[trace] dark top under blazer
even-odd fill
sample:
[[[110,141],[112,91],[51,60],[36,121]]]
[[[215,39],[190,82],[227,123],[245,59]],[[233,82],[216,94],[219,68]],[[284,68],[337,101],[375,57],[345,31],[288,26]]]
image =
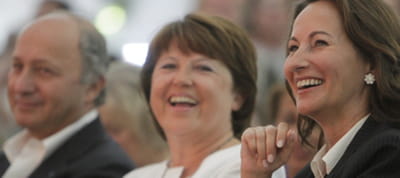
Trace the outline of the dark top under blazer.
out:
[[[380,123],[369,117],[349,145],[345,152],[336,165],[332,170],[329,175],[325,176],[327,178],[353,178],[358,177],[385,178],[387,177],[400,178],[400,130],[392,127],[388,124]],[[309,164],[295,177],[298,178],[312,178],[314,177]]]
[[[98,118],[84,127],[70,138],[56,150],[45,160],[41,164],[29,177],[32,178],[120,178],[125,174],[134,168],[133,164],[123,150],[107,135]],[[6,158],[4,153],[1,153],[0,158],[0,175],[3,175],[9,166],[9,162]]]

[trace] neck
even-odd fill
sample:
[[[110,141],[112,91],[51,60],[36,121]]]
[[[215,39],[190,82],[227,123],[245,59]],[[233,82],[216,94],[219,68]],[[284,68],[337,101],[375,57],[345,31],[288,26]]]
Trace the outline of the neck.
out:
[[[57,119],[57,120],[53,118],[54,119],[52,120],[57,122],[53,122],[46,124],[48,125],[42,125],[38,127],[27,128],[32,136],[40,140],[42,140],[58,132],[73,123],[78,120],[84,115],[89,112],[92,108],[86,108],[86,109],[79,111],[81,112],[75,112],[71,111],[67,112],[70,114],[65,114],[62,119],[58,118]]]
[[[170,167],[183,166],[185,169],[182,175],[182,177],[190,176],[197,170],[201,163],[206,157],[215,152],[222,149],[227,148],[240,143],[237,139],[234,138],[233,134],[230,132],[225,134],[218,137],[209,137],[211,136],[204,137],[188,138],[190,137],[184,138],[172,138],[168,137],[168,144],[170,148],[171,156],[169,164]]]
[[[369,113],[368,98],[369,94],[369,90],[362,90],[362,92],[356,93],[349,96],[336,101],[335,104],[330,103],[325,105],[323,108],[328,108],[326,109],[322,109],[309,115],[319,124],[322,129],[324,136],[325,141],[328,150],[340,139],[360,120]]]
[[[368,114],[366,110],[365,112],[361,112],[350,114],[344,115],[346,114],[340,115],[331,115],[331,119],[325,118],[325,119],[321,121],[317,121],[318,123],[321,127],[324,133],[325,139],[327,146],[328,150],[347,133],[353,126],[365,116]]]

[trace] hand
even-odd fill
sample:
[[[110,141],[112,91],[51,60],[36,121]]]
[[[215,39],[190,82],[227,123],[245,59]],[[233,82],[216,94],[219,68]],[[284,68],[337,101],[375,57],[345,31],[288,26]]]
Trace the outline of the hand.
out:
[[[281,123],[276,127],[271,125],[264,127],[255,127],[249,128],[245,130],[242,136],[241,155],[241,177],[246,178],[271,177],[273,172],[287,162],[288,159],[293,149],[294,143],[296,140],[296,132],[293,130],[289,130],[287,123]]]

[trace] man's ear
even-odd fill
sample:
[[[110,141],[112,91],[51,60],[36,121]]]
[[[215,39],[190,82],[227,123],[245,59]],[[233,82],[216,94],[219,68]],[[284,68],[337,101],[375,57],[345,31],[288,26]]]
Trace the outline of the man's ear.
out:
[[[233,111],[237,111],[240,110],[240,109],[244,102],[244,98],[243,97],[240,93],[236,91],[235,93],[234,91],[234,99],[231,107]]]
[[[104,76],[100,76],[97,80],[97,81],[88,85],[86,96],[86,102],[89,103],[94,103],[95,99],[100,95],[102,90],[104,89],[106,84],[106,80],[105,80]]]

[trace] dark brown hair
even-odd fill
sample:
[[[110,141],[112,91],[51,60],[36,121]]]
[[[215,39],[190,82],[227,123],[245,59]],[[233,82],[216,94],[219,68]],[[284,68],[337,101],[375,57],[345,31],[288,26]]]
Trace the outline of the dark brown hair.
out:
[[[167,51],[173,42],[177,44],[179,49],[184,53],[188,53],[193,52],[201,54],[220,61],[227,66],[232,76],[233,82],[233,89],[243,97],[243,103],[239,111],[232,111],[232,126],[235,136],[239,138],[244,129],[248,127],[251,115],[253,111],[256,91],[256,80],[257,76],[256,65],[256,56],[254,48],[246,33],[236,25],[220,17],[214,16],[210,16],[199,14],[188,14],[181,20],[170,23],[163,27],[153,39],[150,45],[147,58],[142,70],[141,77],[141,81],[145,96],[149,104],[152,78],[153,71],[158,59],[163,52]]]
[[[394,126],[399,127],[400,120],[400,111],[397,106],[400,106],[400,78],[399,74],[400,70],[399,62],[400,52],[400,27],[399,20],[395,13],[383,1],[375,0],[329,0],[335,3],[338,11],[341,16],[345,32],[350,40],[366,62],[370,64],[375,71],[376,83],[371,86],[371,94],[368,100],[368,106],[372,118],[380,122],[390,122]],[[315,121],[306,116],[300,116],[298,124],[299,133],[303,141],[307,142],[306,138],[310,135],[312,130],[316,125]],[[301,13],[306,6],[319,0],[305,0],[296,7],[294,19]]]

